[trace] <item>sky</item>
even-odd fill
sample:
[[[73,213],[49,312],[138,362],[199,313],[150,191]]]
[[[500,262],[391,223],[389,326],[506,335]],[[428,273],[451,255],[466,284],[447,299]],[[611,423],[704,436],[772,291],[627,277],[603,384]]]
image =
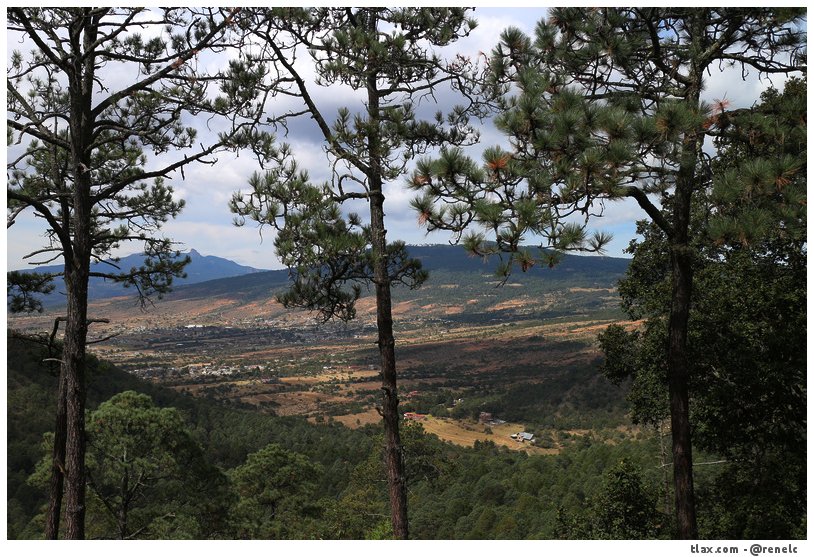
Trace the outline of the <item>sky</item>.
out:
[[[164,226],[164,234],[178,242],[180,251],[195,249],[205,255],[215,255],[233,260],[241,264],[263,269],[282,268],[273,250],[273,230],[266,228],[262,233],[250,222],[240,228],[233,225],[227,203],[235,190],[247,190],[248,177],[260,168],[249,155],[220,154],[215,166],[191,165],[186,168],[184,180],[178,173],[170,182],[177,197],[185,200],[186,205],[180,216]],[[454,44],[453,51],[475,57],[480,52],[489,52],[505,28],[513,25],[531,35],[537,21],[546,14],[543,8],[484,8],[474,10],[478,26],[469,37]],[[402,179],[385,185],[386,226],[389,240],[401,239],[410,244],[439,244],[449,242],[450,236],[441,232],[429,234],[417,224],[417,216],[408,204],[415,194],[404,187]],[[290,143],[300,165],[308,169],[313,181],[319,183],[329,177],[327,160],[319,132],[313,120],[302,118],[292,124],[285,141]],[[705,100],[729,99],[732,108],[751,105],[769,83],[753,74],[742,82],[739,69],[711,73],[707,78]],[[624,257],[623,251],[635,235],[635,221],[646,217],[633,200],[607,203],[603,218],[594,221],[596,229],[611,233],[614,238],[604,253],[609,256]],[[25,269],[33,259],[25,260],[25,256],[43,245],[43,222],[29,216],[21,217],[7,233],[7,269]],[[344,103],[353,104],[353,93],[332,87],[314,89],[313,95],[317,104],[331,111]],[[478,146],[469,149],[469,155],[479,161],[482,149],[495,145],[507,145],[505,141],[488,121],[481,126],[481,140]],[[6,35],[7,61],[12,49],[20,48],[18,38]],[[140,247],[132,244],[123,247],[117,255],[125,255],[138,251]],[[205,138],[208,132],[204,125],[198,121],[200,137]],[[12,157],[10,147],[6,157]]]

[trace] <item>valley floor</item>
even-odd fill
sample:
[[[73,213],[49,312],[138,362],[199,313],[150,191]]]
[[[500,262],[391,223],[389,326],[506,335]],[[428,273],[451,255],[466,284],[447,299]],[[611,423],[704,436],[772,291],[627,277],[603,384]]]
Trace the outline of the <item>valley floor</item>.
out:
[[[553,454],[582,436],[600,434],[603,439],[633,438],[638,432],[624,416],[622,391],[599,376],[596,334],[619,319],[600,313],[543,320],[518,318],[510,322],[477,322],[405,313],[396,333],[401,405],[402,412],[417,415],[425,430],[462,447],[485,441],[532,454]],[[380,390],[374,329],[368,318],[344,325],[315,325],[306,314],[285,313],[251,326],[239,321],[188,318],[158,310],[126,319],[110,310],[115,304],[97,303],[96,313],[112,313],[112,324],[94,329],[94,335],[116,335],[107,342],[91,347],[95,354],[134,375],[183,393],[238,403],[281,416],[304,416],[313,422],[336,421],[352,429],[381,421],[376,409]],[[17,319],[17,324],[44,328],[47,317]],[[537,436],[530,442],[521,442],[510,436],[529,429]],[[624,322],[628,328],[638,323]]]

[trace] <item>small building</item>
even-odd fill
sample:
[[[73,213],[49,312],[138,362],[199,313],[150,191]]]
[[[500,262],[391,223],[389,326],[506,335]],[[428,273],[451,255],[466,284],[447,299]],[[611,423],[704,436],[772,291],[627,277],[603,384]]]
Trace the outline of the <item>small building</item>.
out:
[[[487,412],[480,412],[479,417],[479,423],[487,423],[492,421],[493,417],[491,413]]]
[[[524,432],[518,432],[516,438],[521,442],[527,441],[529,442],[533,441],[534,436],[532,433]]]

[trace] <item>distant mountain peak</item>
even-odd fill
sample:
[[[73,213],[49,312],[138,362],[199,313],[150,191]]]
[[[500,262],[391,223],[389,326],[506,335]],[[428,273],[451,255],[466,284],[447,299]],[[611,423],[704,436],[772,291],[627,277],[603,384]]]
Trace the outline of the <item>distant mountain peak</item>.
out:
[[[179,257],[189,256],[190,262],[185,269],[186,277],[173,280],[174,287],[220,279],[236,277],[263,271],[256,268],[239,264],[231,260],[216,256],[204,256],[194,248],[183,254]],[[89,298],[96,299],[133,294],[121,285],[103,279],[99,277],[92,277],[89,282]],[[43,302],[47,305],[58,305],[66,303],[63,293],[66,288],[58,278],[55,291],[49,295],[43,296]],[[117,265],[122,269],[136,268],[143,264],[145,255],[137,253],[119,258]],[[52,265],[25,270],[29,272],[36,271],[46,273],[61,273],[64,267],[60,265]],[[106,263],[94,263],[92,270],[97,266]]]

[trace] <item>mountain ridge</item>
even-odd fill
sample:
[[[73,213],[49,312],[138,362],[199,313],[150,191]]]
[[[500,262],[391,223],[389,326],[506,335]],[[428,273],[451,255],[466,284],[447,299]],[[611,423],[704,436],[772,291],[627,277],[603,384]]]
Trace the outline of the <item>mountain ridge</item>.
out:
[[[242,303],[265,302],[290,284],[289,270],[264,270],[241,265],[219,256],[204,256],[193,248],[188,254],[193,260],[187,268],[188,278],[174,282],[172,291],[165,295],[164,301],[171,301],[220,298]],[[415,291],[399,288],[394,289],[394,301],[415,301],[420,299],[439,298],[438,289],[445,289],[444,297],[452,299],[471,297],[484,290],[484,284],[497,286],[500,281],[496,275],[498,256],[486,260],[468,253],[461,246],[440,245],[407,246],[410,256],[419,260],[431,276],[423,287]],[[524,272],[516,268],[506,283],[507,288],[522,286],[522,291],[541,295],[553,289],[573,287],[606,289],[615,287],[615,283],[627,269],[628,259],[603,256],[587,256],[566,254],[558,265],[551,267],[533,267]],[[89,294],[92,301],[131,296],[130,291],[119,285],[97,280],[90,285]],[[65,297],[54,292],[45,299],[46,306],[57,307]],[[485,296],[494,298],[494,293],[504,289],[487,288]],[[235,275],[215,276],[226,269],[236,270]],[[119,266],[124,267],[137,255],[121,259]]]
[[[265,270],[239,264],[227,258],[211,255],[204,255],[194,248],[186,252],[181,253],[179,257],[189,256],[191,261],[185,268],[186,277],[178,277],[173,280],[173,288],[225,278],[241,276],[266,271]],[[132,290],[126,288],[122,285],[99,277],[91,277],[89,284],[89,300],[98,300],[131,294]],[[91,264],[91,271],[104,272],[119,269],[137,268],[143,264],[144,255],[136,253],[112,260]],[[43,302],[47,306],[59,306],[65,302],[65,288],[61,277],[55,278],[56,287],[52,293],[41,297]],[[63,271],[63,265],[49,265],[20,270],[27,273],[35,272],[56,274]]]

